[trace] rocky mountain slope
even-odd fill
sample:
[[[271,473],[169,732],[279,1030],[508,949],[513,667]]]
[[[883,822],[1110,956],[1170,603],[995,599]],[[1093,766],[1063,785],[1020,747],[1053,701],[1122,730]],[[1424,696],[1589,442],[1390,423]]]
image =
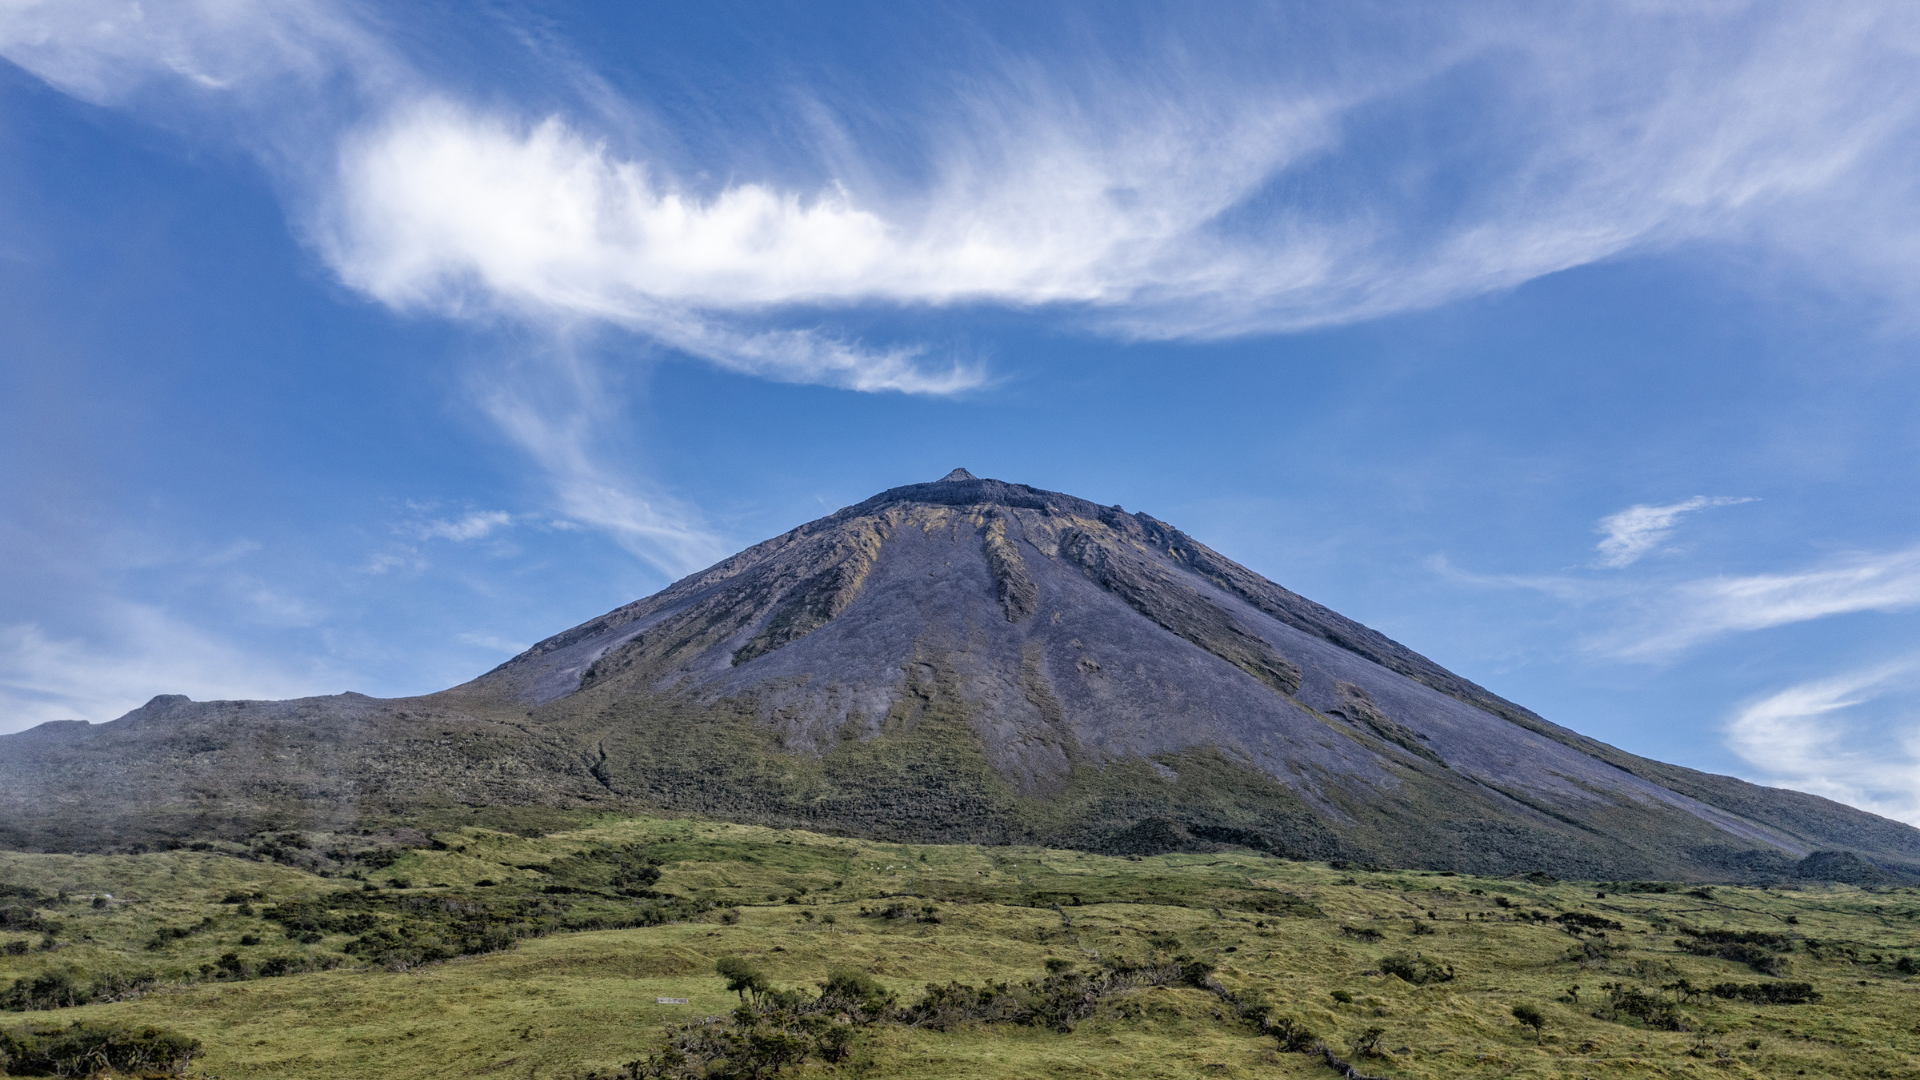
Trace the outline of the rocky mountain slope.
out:
[[[940,481],[897,488],[751,548],[658,593],[549,639],[474,681],[425,698],[377,700],[355,695],[284,702],[193,702],[165,696],[108,725],[52,724],[0,739],[0,843],[10,847],[95,847],[291,825],[348,826],[361,819],[482,807],[652,806],[906,840],[1041,841],[1127,855],[1233,843],[1283,854],[1479,872],[1541,869],[1564,877],[1757,879],[1805,873],[1920,876],[1920,831],[1818,798],[1647,761],[1549,723],[1373,631],[1257,576],[1157,518],[957,471]]]

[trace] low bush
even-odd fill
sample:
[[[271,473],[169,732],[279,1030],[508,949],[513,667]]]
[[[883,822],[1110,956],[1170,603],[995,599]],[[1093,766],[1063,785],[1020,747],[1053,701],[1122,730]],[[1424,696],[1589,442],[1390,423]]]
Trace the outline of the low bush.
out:
[[[1380,963],[1381,973],[1395,976],[1413,985],[1423,985],[1436,982],[1450,981],[1455,978],[1455,971],[1451,964],[1425,957],[1417,952],[1411,956],[1401,953],[1383,958]]]
[[[1626,927],[1617,921],[1586,912],[1567,912],[1556,917],[1552,920],[1570,929],[1594,931],[1623,931]]]
[[[1523,1025],[1535,1031],[1537,1044],[1542,1041],[1545,1021],[1545,1014],[1536,1006],[1529,1003],[1521,1003],[1512,1006],[1511,1013],[1516,1020]]]
[[[1609,992],[1608,1004],[1593,1014],[1597,1018],[1614,1022],[1625,1022],[1623,1018],[1637,1020],[1649,1028],[1668,1031],[1691,1031],[1691,1024],[1687,1016],[1672,1002],[1623,983],[1608,983],[1601,986]]]
[[[1724,959],[1745,964],[1758,973],[1772,975],[1783,974],[1788,962],[1779,953],[1792,949],[1791,940],[1784,935],[1756,931],[1705,930],[1701,931],[1682,931],[1689,936],[1674,940],[1677,947],[1695,955]]]
[[[937,907],[929,903],[916,906],[897,901],[877,910],[862,909],[861,914],[865,916],[894,920],[901,920],[933,924],[941,923]]]
[[[482,954],[510,949],[521,939],[561,931],[625,929],[688,919],[712,908],[711,903],[652,894],[613,913],[582,911],[556,896],[480,897],[457,895],[398,895],[378,891],[348,890],[264,908],[262,916],[285,927],[290,938],[317,945],[327,933],[355,935],[341,950],[378,966],[401,970],[458,956]],[[587,881],[597,872],[605,882],[631,883],[656,879],[658,871],[649,866],[633,864],[630,852],[624,862],[583,858],[562,868],[576,880]],[[591,893],[585,885],[565,885],[566,893]]]
[[[174,942],[185,939],[213,928],[216,920],[206,916],[199,924],[183,927],[163,927],[156,931],[146,944],[146,949],[150,951],[161,951]]]
[[[0,907],[0,930],[33,933],[58,933],[60,928],[57,921],[44,918],[36,909],[30,906],[13,904]]]
[[[817,996],[773,987],[755,965],[738,956],[720,959],[715,970],[742,1002],[728,1018],[712,1018],[671,1028],[666,1047],[613,1073],[615,1079],[668,1078],[679,1080],[730,1080],[759,1077],[817,1060],[831,1065],[846,1060],[859,1030],[875,1024],[894,1024],[944,1032],[992,1024],[1018,1024],[1069,1033],[1107,1000],[1144,987],[1188,987],[1208,991],[1288,1052],[1318,1052],[1323,1044],[1296,1017],[1280,1016],[1254,991],[1233,992],[1216,981],[1212,964],[1185,956],[1140,965],[1113,957],[1086,971],[1059,957],[1048,961],[1046,975],[1018,984],[928,984],[920,999],[904,1009],[865,972],[848,967],[832,971]]]
[[[136,997],[158,985],[158,977],[148,972],[126,973],[110,973],[83,983],[68,971],[48,971],[35,976],[18,978],[6,991],[0,993],[0,1010],[16,1012],[39,1011],[124,1000]]]
[[[1724,982],[1712,987],[1710,991],[1715,997],[1730,1000],[1739,1000],[1756,1004],[1805,1004],[1820,1000],[1822,996],[1807,982],[1787,982],[1744,984]]]
[[[0,1074],[22,1076],[92,1076],[110,1072],[144,1076],[183,1076],[202,1046],[197,1040],[157,1027],[140,1028],[80,1022],[66,1028],[50,1027],[0,1031]]]

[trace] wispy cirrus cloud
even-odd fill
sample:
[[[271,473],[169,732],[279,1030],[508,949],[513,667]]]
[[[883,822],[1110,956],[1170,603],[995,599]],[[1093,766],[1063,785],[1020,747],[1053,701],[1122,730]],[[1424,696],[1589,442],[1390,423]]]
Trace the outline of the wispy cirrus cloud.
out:
[[[1724,728],[1727,745],[1762,774],[1756,779],[1827,797],[1920,826],[1920,720],[1912,712],[1913,664],[1895,664],[1803,683],[1769,695],[1740,709]],[[1905,716],[1880,717],[1865,729],[1850,716],[1859,709],[1905,693]]]
[[[1489,293],[1596,260],[1699,243],[1791,253],[1796,263],[1898,298],[1920,291],[1920,160],[1920,14],[1887,4],[1532,7],[1484,2],[1418,14],[1345,8],[1343,20],[1280,10],[1209,17],[1184,9],[1133,9],[1126,34],[1082,34],[1067,65],[970,23],[912,87],[797,78],[764,111],[696,140],[673,140],[675,116],[561,58],[546,82],[593,91],[516,103],[510,90],[470,93],[439,78],[402,12],[338,0],[188,0],[163,6],[124,0],[25,0],[0,11],[0,54],[72,95],[168,120],[214,117],[279,178],[293,228],[345,284],[388,307],[549,336],[570,359],[544,376],[564,388],[595,358],[571,346],[582,327],[614,327],[736,373],[873,392],[960,394],[992,380],[984,366],[918,342],[871,342],[845,328],[848,312],[983,304],[1045,314],[1067,327],[1120,338],[1210,338],[1348,323]],[[556,508],[676,570],[705,545],[701,517],[608,449],[620,441],[609,403],[486,376],[483,408],[550,479]],[[1602,557],[1622,566],[1645,554],[1684,509],[1649,507],[1603,542]]]
[[[401,530],[418,539],[439,539],[457,542],[465,542],[484,538],[513,523],[513,515],[504,511],[473,511],[452,519],[435,518],[406,523]]]
[[[1202,338],[1337,324],[1446,303],[1615,255],[1700,240],[1797,243],[1809,217],[1893,252],[1879,237],[1920,233],[1920,222],[1889,208],[1873,220],[1847,218],[1839,201],[1905,191],[1903,136],[1920,124],[1920,85],[1889,62],[1903,42],[1920,42],[1920,23],[1862,9],[1837,17],[1595,17],[1536,20],[1471,8],[1425,27],[1432,37],[1417,50],[1386,36],[1378,54],[1340,70],[1276,78],[1269,60],[1226,51],[1220,35],[1273,33],[1284,56],[1301,49],[1276,26],[1187,24],[1159,27],[1170,47],[1146,57],[1093,56],[1074,77],[1039,73],[1016,58],[969,73],[969,92],[919,117],[903,149],[836,144],[800,164],[831,177],[815,187],[746,178],[712,188],[677,179],[662,161],[619,149],[579,118],[520,119],[435,98],[403,102],[344,139],[334,197],[318,222],[329,259],[346,280],[387,302],[456,312],[497,304],[622,323],[723,365],[756,335],[711,331],[781,308],[826,312],[852,304],[1046,306],[1080,326],[1129,337]],[[1487,127],[1459,133],[1463,156],[1423,138],[1407,153],[1380,144],[1423,122],[1432,97],[1474,93]],[[858,386],[844,371],[901,365],[899,352],[859,350],[853,363],[820,363],[801,340],[754,366],[756,373]],[[867,379],[872,388],[941,393],[973,384],[951,371],[931,375]],[[923,161],[911,184],[893,180],[883,152]],[[1380,173],[1425,179],[1382,185]]]
[[[1659,589],[1636,605],[1621,629],[1596,640],[1600,648],[1624,658],[1658,660],[1723,636],[1860,612],[1900,612],[1920,607],[1920,547],[1893,552],[1847,556],[1799,572],[1710,577]]]
[[[814,131],[780,160],[753,150],[767,177],[741,176],[731,160],[691,163],[734,177],[717,184],[676,174],[674,154],[651,154],[602,123],[609,112],[649,111],[645,100],[582,105],[573,116],[470,103],[419,73],[364,10],[349,3],[180,3],[157,13],[128,0],[26,4],[0,22],[0,52],[69,92],[113,102],[148,93],[170,76],[230,105],[282,99],[291,84],[354,87],[356,111],[274,119],[278,139],[306,137],[328,174],[298,178],[295,212],[343,279],[385,302],[469,315],[492,308],[631,325],[718,363],[745,350],[757,374],[937,393],[970,385],[949,371],[861,380],[849,364],[898,369],[910,356],[821,334],[768,349],[753,328],[674,337],[676,326],[722,326],[784,307],[819,311],[868,303],[1059,305],[1083,324],[1139,337],[1202,337],[1339,323],[1443,303],[1614,255],[1699,239],[1789,241],[1811,220],[1887,252],[1905,248],[1920,222],[1897,211],[1920,110],[1920,82],[1904,59],[1920,40],[1920,16],[1876,5],[1829,5],[1816,12],[1731,5],[1709,9],[1570,7],[1551,17],[1495,2],[1407,20],[1354,17],[1376,33],[1358,47],[1350,25],[1284,17],[1137,16],[1151,45],[1122,50],[1089,37],[1074,66],[1046,65],[1011,42],[980,41],[972,67],[939,73],[961,91],[903,96],[883,147],[833,119],[883,107],[801,84],[794,115],[772,120]],[[1473,121],[1432,112],[1455,94],[1474,98]],[[771,140],[773,132],[743,127],[711,142]],[[1355,49],[1326,64],[1322,37]],[[1451,139],[1401,137],[1461,123]],[[821,363],[818,350],[855,358]]]
[[[1712,497],[1696,496],[1678,503],[1663,505],[1638,504],[1603,518],[1596,524],[1596,531],[1603,534],[1603,538],[1596,546],[1602,566],[1618,568],[1627,566],[1654,550],[1671,535],[1682,517],[1696,510],[1758,501],[1747,497]]]
[[[1680,580],[1566,572],[1553,574],[1484,574],[1461,569],[1443,556],[1430,557],[1427,564],[1438,575],[1467,586],[1533,591],[1592,613],[1589,618],[1604,628],[1584,639],[1585,649],[1608,657],[1661,663],[1707,642],[1742,633],[1864,612],[1897,613],[1920,608],[1920,546],[1896,551],[1842,555],[1796,571],[1743,575],[1724,575]]]

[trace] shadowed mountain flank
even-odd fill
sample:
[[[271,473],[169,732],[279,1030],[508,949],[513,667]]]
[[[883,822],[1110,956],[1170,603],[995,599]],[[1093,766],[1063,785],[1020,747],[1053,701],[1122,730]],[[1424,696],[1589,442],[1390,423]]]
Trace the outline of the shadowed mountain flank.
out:
[[[1828,801],[1641,759],[1553,724],[1371,630],[1266,580],[1156,518],[958,470],[939,481],[896,488],[759,544],[655,594],[548,639],[470,683],[424,698],[195,703],[164,697],[108,725],[54,724],[0,739],[0,845],[96,848],[290,824],[523,808],[655,807],[904,840],[1050,843],[1125,854],[1239,845],[1290,855],[1489,873],[1538,869],[1579,878],[1768,879],[1833,865],[1900,878],[1920,873],[1920,831]]]

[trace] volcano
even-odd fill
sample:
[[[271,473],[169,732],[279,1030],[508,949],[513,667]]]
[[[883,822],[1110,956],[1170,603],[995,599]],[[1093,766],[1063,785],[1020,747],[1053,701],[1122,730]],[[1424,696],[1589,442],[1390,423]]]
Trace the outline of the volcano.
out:
[[[0,738],[0,842],[13,849],[121,849],[281,828],[349,828],[370,820],[448,820],[489,807],[552,811],[661,809],[898,840],[1050,844],[1126,855],[1245,846],[1285,856],[1480,873],[1546,872],[1560,877],[1761,880],[1848,868],[1848,873],[1920,878],[1920,830],[1823,799],[1642,759],[1554,724],[1367,628],[1257,575],[1156,517],[956,470],[939,481],[898,487],[752,547],[664,590],[546,640],[471,682],[425,697],[381,700],[353,694],[279,702],[196,702],[165,695],[111,723],[59,722]]]

